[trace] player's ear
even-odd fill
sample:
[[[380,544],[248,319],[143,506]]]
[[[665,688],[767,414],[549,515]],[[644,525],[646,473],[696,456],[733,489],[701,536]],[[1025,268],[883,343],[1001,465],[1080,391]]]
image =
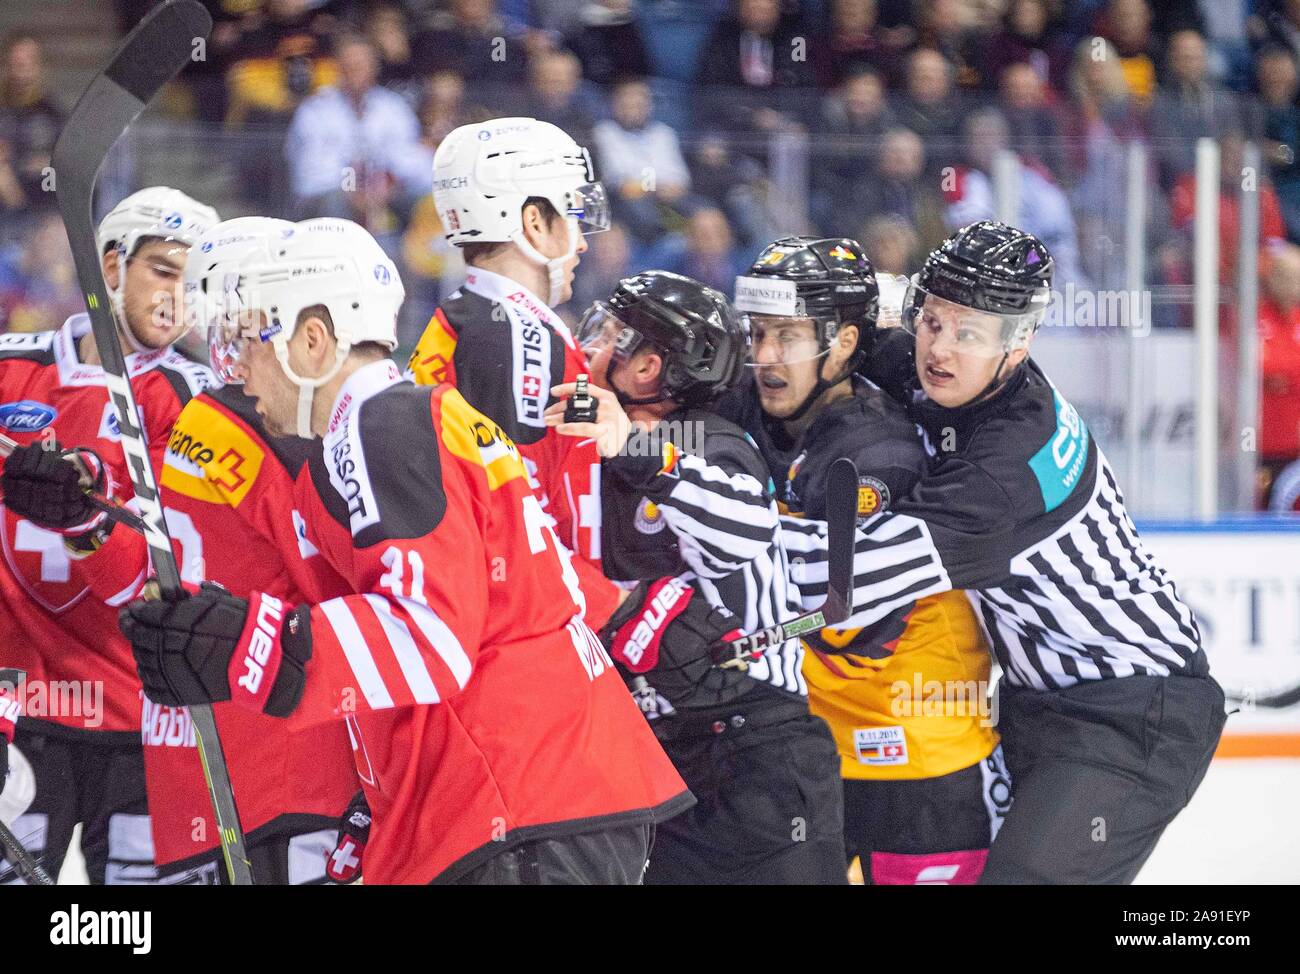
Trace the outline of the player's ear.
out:
[[[102,272],[109,290],[116,290],[119,285],[119,257],[117,247],[111,247],[101,257]]]
[[[525,238],[535,249],[541,241],[547,232],[547,223],[539,207],[534,202],[524,205],[521,217]]]
[[[322,367],[333,360],[333,345],[331,332],[321,317],[317,315],[310,315],[302,324],[299,330],[304,334],[305,350],[313,366]]]
[[[1017,367],[1021,364],[1028,355],[1028,347],[1024,347],[1011,352],[1008,356],[1007,361],[1007,368],[1003,371],[1008,371]]]
[[[641,357],[634,374],[638,388],[637,396],[655,394],[659,389],[663,367],[663,359],[657,352],[649,351]]]

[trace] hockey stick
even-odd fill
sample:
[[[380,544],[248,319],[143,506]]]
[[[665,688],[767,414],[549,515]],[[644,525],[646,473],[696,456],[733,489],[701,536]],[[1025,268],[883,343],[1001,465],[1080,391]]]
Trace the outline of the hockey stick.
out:
[[[52,886],[56,883],[6,826],[0,821],[0,845],[6,858],[20,875],[31,885]]]
[[[146,528],[143,519],[108,498],[93,492],[87,482],[88,477],[83,477],[83,486],[88,500],[91,505],[104,513],[111,519],[124,525],[140,534],[146,534]],[[19,444],[4,434],[0,434],[0,457],[8,457]]]
[[[57,201],[63,217],[106,378],[157,579],[165,597],[180,595],[182,588],[150,460],[101,269],[92,212],[92,196],[97,175],[109,150],[164,84],[176,76],[191,59],[196,42],[205,42],[212,28],[211,17],[197,0],[170,0],[150,12],[123,41],[109,64],[94,80],[76,104],[53,149]],[[229,875],[234,885],[251,885],[252,877],[228,772],[210,705],[194,705],[189,708]]]
[[[1300,683],[1285,689],[1262,695],[1258,695],[1252,690],[1225,689],[1225,697],[1229,702],[1243,705],[1249,708],[1284,709],[1300,703]]]
[[[55,885],[54,881],[13,834],[4,822],[0,820],[0,849],[14,868],[30,885]],[[14,668],[0,669],[0,693],[8,694],[12,691],[17,696],[18,688],[26,680],[26,673],[22,670]]]
[[[833,463],[828,474],[826,489],[827,537],[827,591],[825,601],[817,609],[765,629],[720,643],[714,649],[714,661],[723,668],[746,668],[750,661],[760,658],[768,648],[804,634],[844,622],[852,615],[855,541],[857,514],[858,475],[853,460],[841,458]]]

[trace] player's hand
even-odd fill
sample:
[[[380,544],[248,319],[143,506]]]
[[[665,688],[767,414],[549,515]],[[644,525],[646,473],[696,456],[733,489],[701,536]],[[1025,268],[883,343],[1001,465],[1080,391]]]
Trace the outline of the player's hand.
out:
[[[79,535],[95,528],[106,516],[91,503],[88,489],[104,495],[112,492],[107,468],[91,450],[62,450],[56,442],[31,444],[15,448],[6,461],[0,479],[0,487],[5,505],[16,514],[39,525],[67,535]]]
[[[119,613],[119,626],[132,645],[145,694],[151,700],[171,707],[233,700],[243,706],[278,717],[288,716],[300,701],[306,681],[305,666],[311,655],[309,616],[306,605],[295,610],[266,593],[252,592],[251,601],[234,595],[215,583],[205,582],[196,593],[157,601],[138,599],[127,604]]]
[[[727,611],[714,608],[685,578],[671,576],[640,583],[614,613],[599,635],[613,659],[626,670],[635,674],[643,674],[659,668],[681,673],[692,671],[697,676],[712,665],[711,646],[735,631],[736,619]]]
[[[594,439],[600,456],[607,458],[616,456],[621,452],[632,430],[632,423],[613,392],[592,384],[588,384],[588,393],[597,401],[597,421],[589,423],[566,423],[563,418],[567,398],[576,391],[576,383],[563,383],[552,388],[551,393],[559,399],[545,410],[544,421],[548,427],[553,427],[562,435]]]

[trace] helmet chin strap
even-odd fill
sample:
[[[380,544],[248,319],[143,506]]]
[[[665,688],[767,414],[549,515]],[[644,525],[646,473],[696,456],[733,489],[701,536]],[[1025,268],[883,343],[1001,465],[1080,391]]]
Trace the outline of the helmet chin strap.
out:
[[[154,350],[140,342],[135,336],[127,319],[124,298],[124,287],[120,282],[118,287],[109,289],[110,302],[119,334],[134,353],[146,353]]]
[[[580,235],[577,219],[571,217],[566,219],[568,238],[568,248],[564,254],[555,258],[547,258],[528,241],[522,229],[512,236],[512,240],[529,260],[544,267],[547,272],[549,289],[546,299],[547,306],[553,306],[559,301],[564,285],[565,266],[576,253]]]
[[[350,344],[340,341],[336,347],[336,357],[333,366],[322,376],[308,379],[297,375],[289,363],[288,346],[288,338],[282,331],[271,339],[276,356],[284,373],[299,388],[298,405],[296,418],[297,436],[304,439],[314,439],[315,435],[311,427],[311,415],[316,391],[335,377],[341,369],[350,351]]]
[[[830,351],[829,347],[818,354],[817,358],[823,360],[818,364],[817,379],[813,387],[805,397],[799,406],[789,415],[781,418],[781,422],[785,423],[796,422],[816,403],[824,392],[850,376],[852,372],[852,368],[831,382],[827,380],[822,376],[822,370]]]

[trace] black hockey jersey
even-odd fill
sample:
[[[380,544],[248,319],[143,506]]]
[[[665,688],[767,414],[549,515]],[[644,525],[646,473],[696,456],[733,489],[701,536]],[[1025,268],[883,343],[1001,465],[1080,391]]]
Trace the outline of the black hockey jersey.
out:
[[[1197,626],[1190,610],[1179,598],[1172,580],[1140,542],[1111,469],[1081,417],[1031,359],[994,396],[972,406],[949,410],[918,396],[911,381],[889,385],[910,398],[909,411],[925,431],[930,464],[918,485],[861,528],[856,557],[855,609],[880,618],[920,597],[955,588],[968,589],[1006,677],[1012,684],[1043,689],[1135,674],[1164,675],[1207,671]],[[815,604],[825,595],[824,544],[810,547],[795,572],[806,603]],[[901,346],[913,338],[897,331],[881,340]]]
[[[621,455],[604,462],[601,490],[605,572],[620,582],[689,574],[689,581],[713,606],[730,610],[743,632],[757,631],[797,615],[801,610],[797,593],[789,581],[771,480],[753,441],[732,423],[700,409],[682,409],[665,418],[652,433],[633,437]],[[763,686],[803,697],[808,692],[801,673],[803,650],[798,639],[770,647],[762,659],[751,662],[747,674],[713,669],[692,699],[681,700],[668,694],[675,708],[717,704]],[[661,445],[670,440],[680,452],[671,470],[663,472]],[[646,676],[654,686],[654,671]]]

